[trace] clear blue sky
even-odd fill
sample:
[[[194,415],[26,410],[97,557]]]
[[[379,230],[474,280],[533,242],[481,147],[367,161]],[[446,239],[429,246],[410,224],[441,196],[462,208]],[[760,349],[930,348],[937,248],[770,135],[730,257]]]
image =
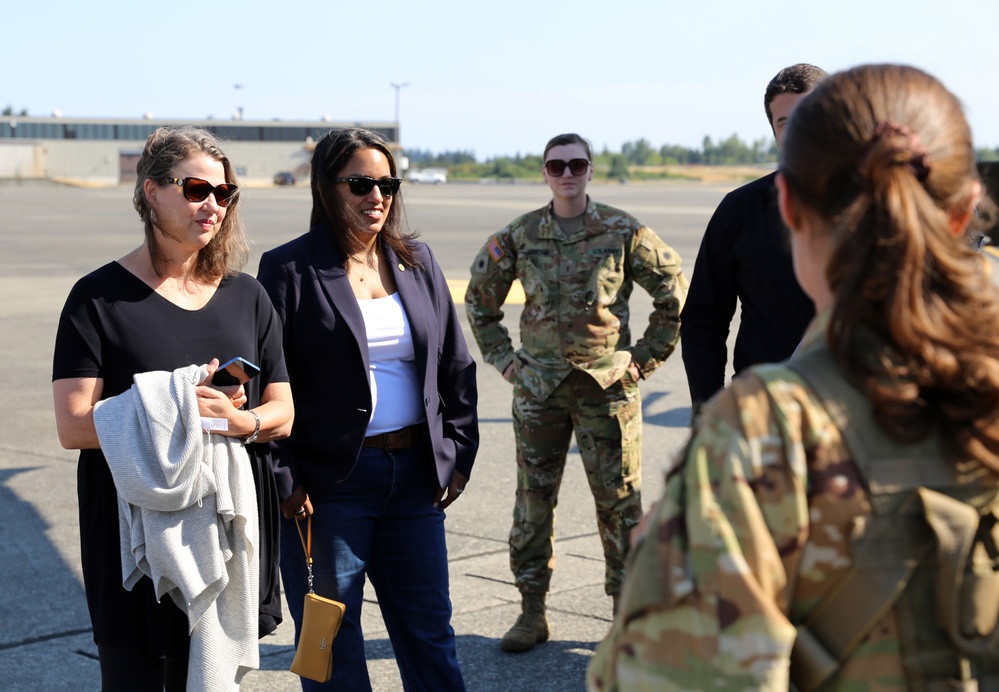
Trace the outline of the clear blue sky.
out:
[[[937,75],[964,103],[978,146],[999,146],[999,51],[995,37],[999,11],[998,0],[827,0],[823,2],[760,0],[631,0],[623,1],[475,0],[338,0],[122,2],[17,2],[6,8],[0,21],[0,41],[7,64],[0,82],[0,104],[37,115],[137,117],[148,111],[159,117],[225,119],[242,106],[246,119],[394,120],[396,91],[390,83],[411,83],[400,91],[402,145],[435,151],[472,150],[480,160],[494,155],[539,152],[550,135],[573,130],[589,138],[598,149],[645,137],[655,146],[668,143],[699,147],[705,134],[717,140],[735,133],[747,141],[771,136],[761,101],[766,82],[784,65],[807,61],[832,71],[867,62],[905,62]]]

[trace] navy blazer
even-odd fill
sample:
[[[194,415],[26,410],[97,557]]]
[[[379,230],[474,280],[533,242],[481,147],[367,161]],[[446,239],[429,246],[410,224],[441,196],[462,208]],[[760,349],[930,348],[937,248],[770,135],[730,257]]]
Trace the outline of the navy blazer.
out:
[[[296,412],[292,435],[272,444],[280,497],[284,501],[299,484],[312,496],[321,498],[351,474],[365,436],[373,407],[369,381],[369,358],[364,320],[344,267],[345,258],[322,223],[296,239],[263,254],[257,277],[266,289],[283,324],[284,346]],[[427,245],[417,242],[416,255],[423,267],[407,267],[388,246],[382,246],[411,328],[431,448],[440,487],[448,487],[455,469],[470,476],[478,445],[476,366],[470,355],[444,275]]]

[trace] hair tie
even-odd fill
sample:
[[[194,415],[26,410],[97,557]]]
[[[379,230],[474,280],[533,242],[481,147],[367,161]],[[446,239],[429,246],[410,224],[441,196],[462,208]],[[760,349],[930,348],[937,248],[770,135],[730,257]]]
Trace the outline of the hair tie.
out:
[[[904,139],[904,144],[895,150],[899,153],[907,153],[908,157],[904,159],[898,158],[896,162],[908,165],[912,170],[919,182],[925,182],[930,172],[930,167],[927,161],[927,154],[917,133],[907,127],[890,120],[878,122],[866,147],[865,164],[868,164],[877,143],[888,137],[899,137]]]

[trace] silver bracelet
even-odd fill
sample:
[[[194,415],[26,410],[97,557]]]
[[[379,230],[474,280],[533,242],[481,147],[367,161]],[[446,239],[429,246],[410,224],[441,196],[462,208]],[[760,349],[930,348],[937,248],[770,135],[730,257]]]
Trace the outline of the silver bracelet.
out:
[[[255,421],[255,428],[253,432],[250,436],[243,440],[243,444],[247,445],[251,444],[255,442],[258,436],[260,429],[260,418],[254,411],[250,410],[248,412],[254,417]]]

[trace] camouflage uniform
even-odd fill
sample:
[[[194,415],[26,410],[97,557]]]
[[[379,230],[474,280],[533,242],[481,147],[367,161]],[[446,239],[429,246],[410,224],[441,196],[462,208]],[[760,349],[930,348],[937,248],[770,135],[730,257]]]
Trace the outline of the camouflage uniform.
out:
[[[632,361],[646,377],[672,352],[678,338],[679,316],[688,285],[680,270],[680,257],[651,231],[625,212],[589,200],[581,228],[567,237],[553,215],[552,205],[526,214],[490,238],[473,263],[465,302],[469,320],[485,360],[502,372],[513,363],[513,413],[517,447],[518,487],[510,540],[511,565],[518,586],[523,593],[546,593],[553,568],[554,509],[571,436],[574,432],[597,508],[598,524],[607,565],[605,588],[610,595],[619,593],[628,533],[641,517],[641,403],[637,384],[627,369]],[[655,310],[643,338],[631,346],[628,303],[635,281],[654,297]],[[516,351],[502,322],[501,308],[515,279],[521,280],[526,296],[520,327],[522,347]]]
[[[999,248],[992,246],[987,246],[982,248],[983,256],[985,259],[986,270],[993,284],[999,286]]]
[[[789,661],[798,623],[805,621],[839,577],[851,567],[851,528],[869,520],[873,510],[862,478],[840,432],[809,385],[788,366],[765,366],[749,370],[711,400],[686,450],[681,465],[668,476],[664,494],[647,519],[649,523],[630,557],[618,617],[588,666],[588,690],[760,690],[788,690]],[[888,609],[845,661],[836,677],[822,690],[907,690],[901,645],[902,631],[897,610]],[[808,329],[802,349],[823,337],[827,314],[818,317]]]

